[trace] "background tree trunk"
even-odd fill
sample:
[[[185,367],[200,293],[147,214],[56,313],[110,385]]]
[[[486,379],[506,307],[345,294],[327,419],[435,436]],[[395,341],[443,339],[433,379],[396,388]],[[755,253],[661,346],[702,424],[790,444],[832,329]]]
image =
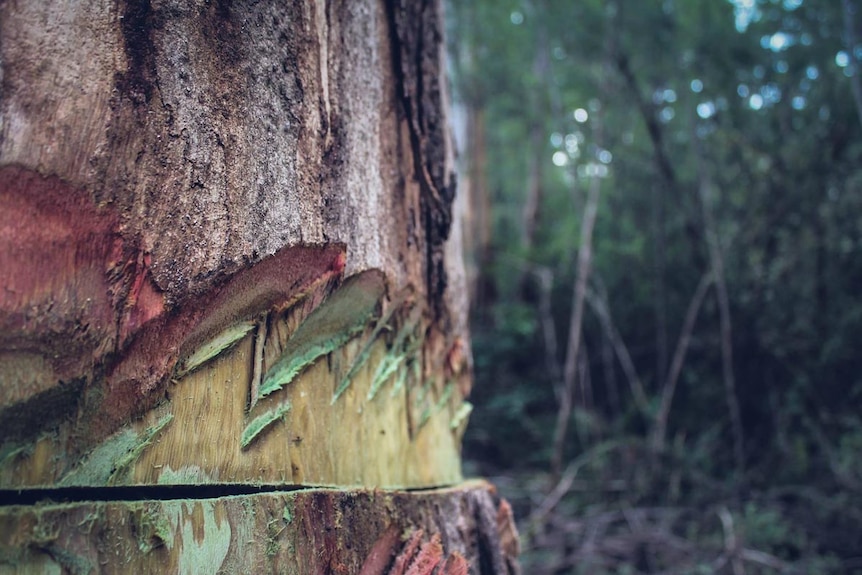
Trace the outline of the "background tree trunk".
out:
[[[454,185],[442,74],[442,18],[437,1],[180,3],[132,0],[118,3],[0,2],[0,56],[3,84],[0,106],[0,314],[0,567],[115,572],[176,565],[179,572],[402,573],[408,566],[450,573],[515,571],[517,550],[510,510],[485,483],[462,483],[459,456],[470,384],[466,294],[458,233],[452,234]],[[446,485],[447,489],[382,494],[353,488],[429,488]],[[60,506],[33,505],[45,499],[66,501]]]

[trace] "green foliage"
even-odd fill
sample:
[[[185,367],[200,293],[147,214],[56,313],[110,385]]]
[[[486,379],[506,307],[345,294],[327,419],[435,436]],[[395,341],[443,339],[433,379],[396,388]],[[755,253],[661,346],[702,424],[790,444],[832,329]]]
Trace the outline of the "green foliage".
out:
[[[601,195],[592,246],[592,290],[605,296],[613,320],[655,414],[692,294],[710,265],[704,214],[711,214],[719,241],[732,324],[733,369],[745,440],[745,473],[734,471],[731,428],[722,373],[719,308],[715,289],[709,290],[697,317],[668,419],[666,452],[675,459],[664,473],[695,473],[730,493],[762,494],[794,484],[820,492],[852,493],[862,485],[862,422],[857,413],[862,394],[862,367],[858,350],[862,329],[862,128],[852,89],[862,70],[852,55],[841,1],[737,1],[536,0],[449,0],[450,38],[456,101],[484,118],[485,190],[491,207],[491,244],[483,263],[472,324],[477,382],[464,452],[493,468],[543,469],[550,455],[560,376],[549,369],[541,307],[542,288],[533,270],[546,270],[553,279],[549,294],[558,365],[564,361],[586,190],[598,176]],[[805,529],[798,509],[813,509],[796,497],[788,504],[771,499],[730,508],[752,544],[809,572],[835,572],[846,558],[862,554],[859,544],[834,547],[825,542],[856,511],[854,507],[821,509],[820,533]],[[655,423],[637,412],[619,357],[604,352],[608,335],[589,306],[583,329],[591,391],[578,396],[570,440],[572,458],[611,435],[648,437]],[[528,247],[521,239],[532,159],[538,158],[541,195],[534,240]],[[662,502],[671,490],[680,501],[704,500],[705,482],[680,486],[638,501]],[[862,2],[852,0],[856,28],[862,30]],[[467,141],[466,159],[477,153]],[[652,456],[637,461],[652,466]]]

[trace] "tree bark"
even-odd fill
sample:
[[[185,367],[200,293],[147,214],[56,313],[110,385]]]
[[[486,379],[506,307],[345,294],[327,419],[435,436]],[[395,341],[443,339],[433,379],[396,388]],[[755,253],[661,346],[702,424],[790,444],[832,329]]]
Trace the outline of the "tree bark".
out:
[[[387,492],[367,490],[312,489],[289,492],[252,493],[230,497],[119,501],[83,501],[5,508],[0,511],[0,573],[320,573],[374,575],[404,574],[403,565],[411,566],[411,573],[467,573],[473,557],[472,572],[507,573],[518,545],[511,532],[497,526],[511,525],[511,508],[497,499],[489,485],[478,481],[459,488],[417,492]],[[460,519],[458,528],[439,528],[450,524],[454,515]]]
[[[471,383],[464,280],[443,78],[443,23],[439,2],[395,0],[348,2],[181,3],[131,0],[116,2],[0,2],[0,270],[0,522],[4,523],[0,565],[45,565],[82,558],[98,572],[125,571],[122,556],[104,556],[106,545],[122,546],[141,568],[207,552],[201,572],[283,571],[279,560],[289,539],[293,572],[397,573],[398,564],[441,566],[442,572],[506,573],[517,570],[514,545],[499,542],[515,533],[510,514],[496,502],[457,507],[457,501],[487,497],[488,485],[461,483],[460,440],[471,407],[467,400]],[[159,516],[150,547],[164,547],[165,557],[155,560],[127,520],[143,496]],[[319,515],[318,496],[347,513],[355,497],[367,502],[355,521],[336,525]],[[308,499],[294,511],[265,524],[257,512],[295,492]],[[453,486],[441,491],[376,497],[356,487],[397,489]],[[486,526],[452,535],[455,523],[468,525],[481,507]],[[79,515],[98,527],[82,536],[73,526]],[[49,511],[30,505],[45,498],[68,502]],[[32,526],[35,516],[53,526],[48,536]],[[453,514],[431,513],[442,501],[455,506]],[[305,490],[320,486],[339,486],[332,494]],[[502,509],[499,527],[486,519]]]

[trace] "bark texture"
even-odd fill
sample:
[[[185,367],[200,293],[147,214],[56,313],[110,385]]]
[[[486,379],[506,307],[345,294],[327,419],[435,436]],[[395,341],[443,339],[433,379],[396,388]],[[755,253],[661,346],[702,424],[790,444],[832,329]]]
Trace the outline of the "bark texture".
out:
[[[413,493],[400,492],[317,490],[240,495],[217,498],[59,503],[36,506],[16,506],[0,508],[0,573],[261,573],[296,574],[315,573],[385,575],[442,573],[448,575],[467,573],[516,573],[517,542],[510,537],[511,513],[506,502],[500,502],[486,483],[471,483],[455,488]],[[381,515],[380,509],[392,510]]]
[[[373,268],[383,270],[391,294],[409,285],[426,305],[423,365],[429,373],[466,334],[464,298],[446,292],[447,282],[463,275],[456,245],[445,258],[454,190],[441,85],[441,21],[437,4],[285,2],[281,3],[128,1],[116,3],[2,3],[3,92],[0,109],[0,205],[5,288],[0,301],[4,384],[0,404],[0,431],[17,439],[44,430],[33,424],[33,409],[47,427],[73,415],[80,424],[106,411],[97,428],[79,428],[80,450],[163,400],[178,353],[195,344],[196,330],[219,323],[214,313],[241,320],[302,297],[319,283]],[[251,279],[280,281],[282,291],[244,304]],[[282,262],[267,273],[247,271],[268,258]],[[347,252],[339,260],[335,245]]]

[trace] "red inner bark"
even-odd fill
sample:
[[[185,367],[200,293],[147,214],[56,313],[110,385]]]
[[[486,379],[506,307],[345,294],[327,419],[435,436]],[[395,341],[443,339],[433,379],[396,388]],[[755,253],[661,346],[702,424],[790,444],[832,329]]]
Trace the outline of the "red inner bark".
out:
[[[72,381],[87,380],[80,435],[93,442],[153,405],[162,397],[166,382],[180,356],[191,351],[232,324],[252,318],[270,309],[287,307],[323,283],[340,279],[345,266],[345,248],[341,245],[288,247],[219,281],[208,291],[169,306],[149,276],[150,256],[140,249],[137,239],[122,236],[120,216],[115,211],[95,205],[86,190],[79,189],[55,177],[45,177],[31,170],[7,165],[0,172],[0,352],[20,352],[40,354],[53,362],[52,376],[60,380],[36,387],[31,395]],[[16,406],[0,405],[3,413]],[[0,429],[6,415],[0,413]],[[30,397],[18,398],[24,404]]]

